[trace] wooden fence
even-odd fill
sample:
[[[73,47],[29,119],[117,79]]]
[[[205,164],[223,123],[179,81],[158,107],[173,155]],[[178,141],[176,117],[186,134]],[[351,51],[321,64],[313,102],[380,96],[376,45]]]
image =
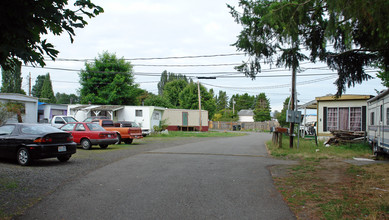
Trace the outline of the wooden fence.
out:
[[[261,131],[259,132],[267,131],[271,131],[272,126],[273,127],[278,127],[279,123],[276,121],[255,122],[231,122],[213,121],[209,121],[209,129],[222,130],[238,130]]]

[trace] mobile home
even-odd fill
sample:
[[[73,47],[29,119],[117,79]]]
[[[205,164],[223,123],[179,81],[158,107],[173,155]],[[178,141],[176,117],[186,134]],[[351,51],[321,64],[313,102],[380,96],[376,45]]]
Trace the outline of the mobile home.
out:
[[[374,97],[368,100],[368,135],[369,141],[373,146],[373,151],[375,155],[382,154],[380,153],[385,153],[389,154],[389,89]]]

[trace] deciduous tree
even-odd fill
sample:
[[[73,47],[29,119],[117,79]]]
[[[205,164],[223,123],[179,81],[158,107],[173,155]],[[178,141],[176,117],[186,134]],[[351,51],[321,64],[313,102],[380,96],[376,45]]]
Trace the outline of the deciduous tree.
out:
[[[180,103],[179,102],[179,95],[188,84],[188,82],[184,79],[177,79],[179,80],[174,80],[169,82],[165,84],[163,91],[163,96],[175,107],[179,107]]]
[[[198,94],[198,87],[197,83],[192,82],[187,85],[183,91],[179,94],[180,106],[181,108],[188,109],[199,109]],[[215,100],[214,99],[207,90],[204,86],[200,85],[200,89],[201,103],[202,109],[203,109],[207,110],[210,117],[214,115],[216,108]]]
[[[17,58],[26,63],[43,66],[45,65],[44,58],[45,54],[54,60],[57,56],[58,52],[51,43],[41,37],[50,33],[55,35],[59,35],[66,31],[69,36],[72,43],[75,35],[74,28],[82,28],[87,25],[86,16],[90,18],[95,16],[103,12],[102,8],[94,4],[89,0],[75,0],[72,8],[68,7],[68,0],[41,0],[37,1],[27,0],[18,0],[6,1],[0,1],[0,13],[1,17],[0,22],[0,66],[7,70],[12,67],[12,60]]]
[[[117,58],[115,54],[109,54],[107,51],[95,58],[94,63],[85,63],[85,69],[80,72],[80,78],[81,90],[80,88],[81,103],[88,104],[86,103],[117,105],[135,105],[137,101],[136,98],[143,92],[135,82],[134,84],[133,67],[130,62],[126,62],[123,58]]]

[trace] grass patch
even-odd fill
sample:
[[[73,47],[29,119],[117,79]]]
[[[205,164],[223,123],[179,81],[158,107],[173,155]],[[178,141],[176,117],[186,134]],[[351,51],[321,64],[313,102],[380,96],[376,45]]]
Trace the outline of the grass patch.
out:
[[[317,147],[313,140],[308,140],[300,138],[299,145],[297,148],[297,138],[294,139],[294,148],[289,148],[289,137],[285,136],[284,135],[282,143],[283,143],[281,149],[273,144],[271,140],[266,143],[271,154],[276,157],[282,157],[290,159],[306,159],[310,160],[325,159],[343,158],[364,157],[368,157],[372,154],[371,147],[366,143],[354,144],[335,146],[326,147],[323,143],[325,141],[318,141]]]
[[[366,144],[357,144],[325,147],[321,141],[317,147],[314,141],[301,139],[299,148],[296,147],[296,142],[293,149],[289,148],[289,138],[284,136],[282,149],[275,146],[270,142],[267,143],[268,149],[272,156],[299,160],[300,164],[288,167],[287,175],[273,178],[277,188],[281,193],[291,209],[299,219],[389,219],[389,164],[387,163],[358,166],[343,162],[344,159],[355,157],[370,157],[372,154],[370,147]]]
[[[229,137],[242,136],[246,135],[246,133],[236,132],[219,132],[215,131],[201,132],[196,132],[176,131],[169,131],[168,133],[164,134],[165,133],[152,134],[151,137]]]
[[[1,190],[5,190],[9,191],[10,190],[14,190],[18,188],[19,186],[18,182],[15,180],[10,179],[6,178],[0,178],[0,188]]]

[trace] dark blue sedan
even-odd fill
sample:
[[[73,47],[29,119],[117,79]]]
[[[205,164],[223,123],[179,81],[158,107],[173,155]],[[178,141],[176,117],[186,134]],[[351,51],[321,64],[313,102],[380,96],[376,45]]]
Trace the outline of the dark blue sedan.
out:
[[[58,161],[64,162],[68,161],[71,157],[72,154],[76,153],[76,145],[71,134],[67,133],[49,125],[17,123],[18,124],[7,124],[0,127],[0,157],[5,158],[16,159],[19,164],[24,166],[30,164],[33,160],[37,159],[52,158],[57,157]]]

